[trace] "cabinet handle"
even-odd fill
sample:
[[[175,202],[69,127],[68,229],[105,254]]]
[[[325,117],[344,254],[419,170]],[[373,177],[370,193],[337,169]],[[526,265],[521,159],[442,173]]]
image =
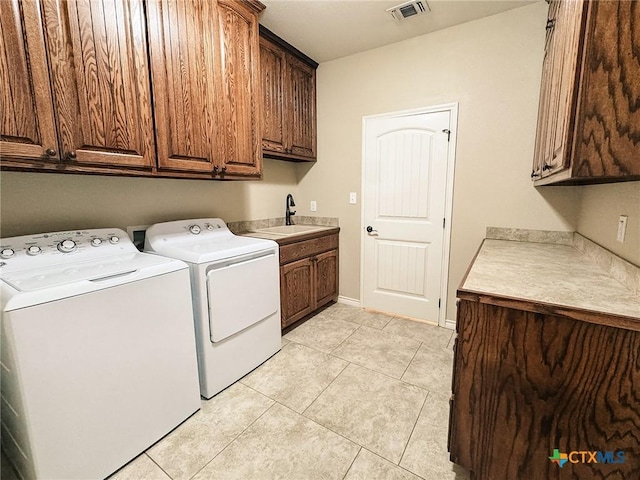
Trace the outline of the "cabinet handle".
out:
[[[48,149],[47,149],[45,153],[49,156],[52,157],[56,155],[56,150],[50,148]]]
[[[545,163],[543,167],[543,171],[551,170],[553,167],[550,165]]]
[[[225,166],[223,167],[222,168],[220,174],[223,175],[225,175],[227,170],[227,167]]]
[[[218,173],[218,166],[214,166],[213,169],[213,176],[216,176]]]
[[[546,30],[554,29],[556,21],[555,19],[548,19],[546,25]]]
[[[70,151],[67,155],[69,159],[76,159],[77,157],[77,153],[74,151]]]
[[[540,174],[535,172],[536,171],[532,171],[531,176],[532,179],[539,177],[540,177]]]

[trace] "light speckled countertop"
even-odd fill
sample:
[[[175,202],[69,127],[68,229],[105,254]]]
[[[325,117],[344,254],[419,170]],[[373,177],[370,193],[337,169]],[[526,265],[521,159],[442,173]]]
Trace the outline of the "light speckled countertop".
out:
[[[486,239],[460,290],[484,294],[498,295],[567,307],[577,308],[636,318],[640,320],[640,295],[618,281],[579,250],[571,246],[565,245]]]

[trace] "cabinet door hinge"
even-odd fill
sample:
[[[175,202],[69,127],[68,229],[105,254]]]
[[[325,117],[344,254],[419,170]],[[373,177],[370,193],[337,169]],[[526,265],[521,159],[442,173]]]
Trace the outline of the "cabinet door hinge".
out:
[[[448,135],[448,141],[450,141],[451,131],[448,129],[443,129],[442,131]]]
[[[441,308],[441,298],[439,298],[438,307],[439,308]]]
[[[443,218],[443,228],[445,228],[446,222],[446,218]]]

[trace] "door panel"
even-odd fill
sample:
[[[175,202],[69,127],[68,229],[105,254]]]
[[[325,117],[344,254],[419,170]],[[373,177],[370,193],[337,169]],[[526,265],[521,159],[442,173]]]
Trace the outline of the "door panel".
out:
[[[289,124],[291,128],[289,133],[290,137],[289,142],[292,154],[316,159],[316,142],[315,69],[289,55],[287,55],[290,96],[291,100],[291,117]]]
[[[310,259],[307,258],[287,264],[281,267],[281,298],[287,300],[282,305],[282,326],[286,327],[314,310],[314,300],[313,296],[314,280],[312,276],[312,264]]]
[[[251,258],[234,262],[223,262],[210,268],[207,273],[207,290],[209,310],[210,337],[212,342],[218,342],[242,330],[271,316],[277,312],[280,300],[278,286],[278,258],[274,252],[257,258]],[[248,288],[251,292],[251,301],[241,301]]]
[[[429,245],[425,244],[384,240],[378,240],[376,244],[375,261],[378,265],[377,272],[377,289],[383,292],[399,295],[408,296],[425,297],[426,293],[429,250]]]
[[[261,171],[261,130],[258,126],[260,121],[257,106],[261,104],[259,84],[259,68],[258,63],[259,51],[258,23],[254,14],[238,2],[230,2],[222,0],[218,5],[218,24],[220,37],[221,59],[221,80],[223,88],[222,101],[218,107],[224,112],[223,137],[225,145],[224,155],[221,159],[221,163],[228,174],[251,175],[259,176]]]
[[[155,163],[154,136],[151,111],[151,99],[146,52],[146,27],[142,1],[105,0],[101,2],[82,0],[71,2],[58,2],[54,0],[43,0],[42,5],[54,96],[58,117],[58,131],[61,139],[63,160],[75,164],[101,164],[131,166],[151,168]]]
[[[38,4],[33,1],[0,1],[0,82],[3,86],[0,93],[0,152],[3,159],[9,158],[28,159],[40,158],[46,161],[55,161],[59,159],[58,145],[53,112],[53,107],[42,28]],[[54,155],[46,155],[47,150],[53,151]]]
[[[338,257],[337,250],[333,250],[328,252],[323,253],[316,256],[315,265],[316,302],[315,309],[332,300],[336,299],[338,295],[338,277],[337,273],[338,267]]]
[[[163,169],[211,172],[215,162],[223,156],[224,144],[218,137],[221,115],[214,99],[221,98],[216,89],[220,83],[219,74],[216,64],[219,60],[215,46],[218,41],[217,26],[217,13],[214,2],[203,0],[151,0],[147,3],[148,13],[150,51],[158,145],[158,165]]]
[[[283,82],[285,65],[285,53],[265,39],[260,38],[260,56],[263,103],[263,124],[262,145],[264,149],[274,152],[284,153],[285,149],[284,127],[285,123],[284,112]]]
[[[372,226],[373,232],[363,234],[363,302],[365,307],[386,312],[425,320],[438,321],[443,262],[445,199],[449,142],[446,130],[450,128],[450,111],[410,115],[370,118],[365,124],[363,213],[365,226]]]

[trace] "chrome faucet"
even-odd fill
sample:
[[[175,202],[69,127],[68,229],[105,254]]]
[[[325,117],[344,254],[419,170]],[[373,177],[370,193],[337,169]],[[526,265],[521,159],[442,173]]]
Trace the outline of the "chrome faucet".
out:
[[[285,224],[287,225],[291,225],[291,216],[295,215],[296,212],[290,210],[290,207],[294,207],[296,206],[292,195],[288,194],[286,198],[286,209],[285,216],[286,220]]]

